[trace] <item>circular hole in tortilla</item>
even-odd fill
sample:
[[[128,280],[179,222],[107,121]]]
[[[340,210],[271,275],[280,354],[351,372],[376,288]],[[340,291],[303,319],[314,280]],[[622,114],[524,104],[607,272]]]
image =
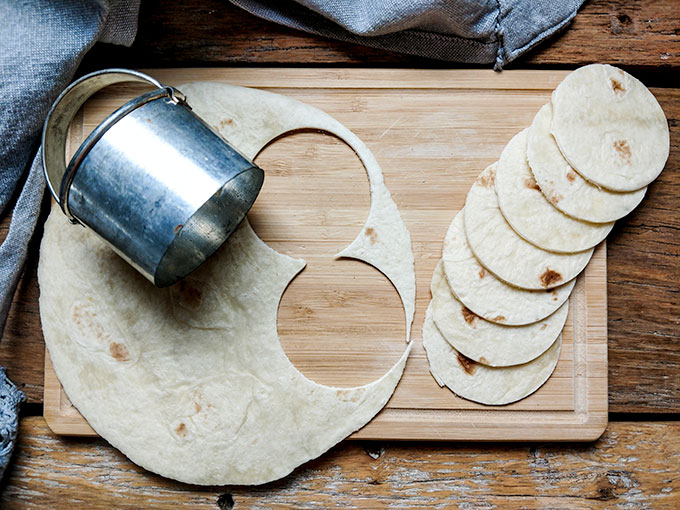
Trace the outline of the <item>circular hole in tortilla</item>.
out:
[[[379,270],[363,262],[350,259],[335,260],[335,255],[351,243],[361,232],[370,208],[369,183],[362,163],[349,146],[335,136],[318,131],[302,130],[282,135],[264,148],[254,160],[265,172],[265,181],[261,192],[248,217],[256,233],[271,247],[281,253],[305,259],[307,266],[290,284],[280,302],[277,326],[282,347],[292,362],[305,376],[320,384],[343,387],[352,387],[370,382],[382,376],[403,354],[405,332],[403,307],[398,294],[391,283]]]
[[[403,353],[405,332],[404,311],[398,294],[388,279],[373,267],[360,261],[348,259],[328,260],[312,263],[290,283],[279,304],[277,327],[281,345],[294,366],[312,381],[329,386],[352,387],[369,383],[381,377],[397,362]]]
[[[265,172],[265,180],[261,191],[248,216],[251,225],[260,238],[276,251],[293,257],[304,258],[311,266],[316,256],[332,257],[352,242],[360,232],[368,216],[370,205],[370,193],[368,180],[362,163],[349,146],[335,136],[317,131],[303,130],[285,134],[268,144],[254,160]]]

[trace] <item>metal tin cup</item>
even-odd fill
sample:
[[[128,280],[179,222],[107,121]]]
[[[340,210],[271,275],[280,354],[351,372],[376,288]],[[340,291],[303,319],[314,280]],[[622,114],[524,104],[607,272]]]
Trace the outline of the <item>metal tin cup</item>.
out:
[[[181,92],[139,72],[122,69],[109,69],[84,76],[72,84],[57,98],[48,115],[42,135],[42,157],[49,190],[72,223],[80,223],[97,233],[119,254],[157,287],[169,286],[184,278],[220,247],[243,219],[255,200],[263,183],[264,172],[231,146],[189,108]],[[89,97],[106,86],[127,81],[150,83],[155,89],[124,104],[94,129],[77,151],[67,166],[65,162],[65,147],[68,128],[76,113]]]

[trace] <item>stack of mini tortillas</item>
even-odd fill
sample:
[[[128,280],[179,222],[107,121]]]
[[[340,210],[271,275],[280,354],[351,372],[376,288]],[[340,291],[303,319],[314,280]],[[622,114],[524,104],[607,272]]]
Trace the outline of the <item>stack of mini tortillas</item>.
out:
[[[464,208],[454,218],[445,237],[442,259],[435,269],[431,285],[432,298],[423,327],[423,342],[435,380],[459,396],[482,404],[499,405],[513,402],[532,394],[550,377],[559,359],[562,329],[568,316],[568,300],[576,278],[591,258],[595,246],[605,239],[616,220],[630,213],[641,201],[648,185],[661,173],[669,154],[669,132],[666,117],[652,93],[634,77],[615,67],[596,64],[583,67],[568,75],[552,94],[552,101],[541,108],[530,126],[511,139],[496,162],[483,171],[469,190]]]

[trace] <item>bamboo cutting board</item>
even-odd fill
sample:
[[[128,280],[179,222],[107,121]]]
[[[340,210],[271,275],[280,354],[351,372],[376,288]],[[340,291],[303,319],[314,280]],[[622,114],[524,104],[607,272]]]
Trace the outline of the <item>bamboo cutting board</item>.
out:
[[[415,259],[417,287],[416,313],[412,331],[414,346],[401,381],[387,407],[353,437],[359,439],[454,440],[591,440],[600,436],[607,424],[606,256],[604,244],[600,246],[583,274],[578,278],[572,297],[558,366],[548,382],[530,397],[508,406],[487,407],[458,398],[446,388],[440,388],[430,374],[421,339],[421,327],[430,298],[429,285],[449,223],[463,204],[469,187],[482,169],[497,160],[506,143],[529,123],[567,72],[458,70],[271,69],[244,68],[240,69],[174,69],[145,71],[163,82],[176,86],[191,81],[219,81],[281,93],[323,109],[350,128],[368,145],[381,165],[387,185],[410,232]],[[311,379],[322,384],[350,387],[376,380],[396,362],[405,347],[404,313],[398,295],[388,280],[373,267],[355,260],[334,260],[333,255],[352,242],[363,226],[370,203],[368,183],[359,159],[341,141],[322,133],[302,131],[280,138],[263,150],[255,161],[265,170],[265,185],[249,217],[256,232],[275,250],[307,260],[307,268],[293,281],[282,298],[277,326],[284,350],[298,369]],[[64,393],[46,355],[44,412],[48,425],[59,435],[95,435]],[[72,126],[70,145],[71,151],[113,109],[145,89],[132,85],[112,87],[90,100]]]

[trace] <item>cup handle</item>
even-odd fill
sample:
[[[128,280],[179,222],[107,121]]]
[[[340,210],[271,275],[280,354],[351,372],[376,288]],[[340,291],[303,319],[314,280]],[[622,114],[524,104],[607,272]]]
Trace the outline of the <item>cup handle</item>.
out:
[[[63,91],[54,102],[47,116],[42,133],[42,157],[43,167],[49,191],[71,221],[74,222],[61,192],[63,179],[67,169],[65,158],[65,151],[68,129],[75,115],[80,108],[93,94],[110,85],[129,81],[147,83],[164,90],[167,95],[168,88],[153,78],[137,71],[118,68],[112,68],[91,73],[82,77],[74,82]],[[73,166],[73,173],[77,167]]]

